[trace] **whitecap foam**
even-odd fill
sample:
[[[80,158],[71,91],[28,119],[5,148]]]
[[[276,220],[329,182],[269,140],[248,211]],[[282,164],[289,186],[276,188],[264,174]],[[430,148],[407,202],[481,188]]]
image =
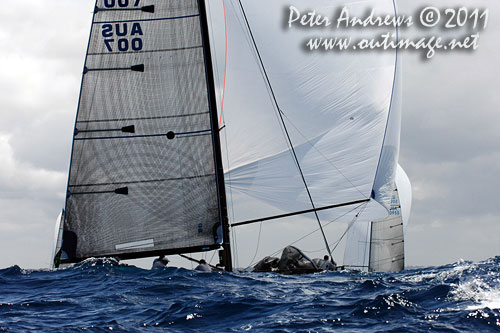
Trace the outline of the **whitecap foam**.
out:
[[[454,301],[472,301],[474,304],[467,306],[466,310],[475,310],[487,308],[492,309],[500,309],[500,282],[497,278],[495,288],[478,278],[473,278],[473,279],[460,283],[452,290],[451,295]]]

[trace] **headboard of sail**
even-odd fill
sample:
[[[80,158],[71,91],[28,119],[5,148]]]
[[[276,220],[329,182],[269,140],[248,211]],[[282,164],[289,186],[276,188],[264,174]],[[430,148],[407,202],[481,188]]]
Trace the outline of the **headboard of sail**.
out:
[[[218,247],[217,228],[220,218],[214,151],[214,138],[207,80],[207,68],[200,21],[200,12],[197,0],[97,0],[83,77],[73,142],[63,239],[63,260],[74,261],[87,257],[115,255],[124,258],[140,257],[148,254],[189,252]]]

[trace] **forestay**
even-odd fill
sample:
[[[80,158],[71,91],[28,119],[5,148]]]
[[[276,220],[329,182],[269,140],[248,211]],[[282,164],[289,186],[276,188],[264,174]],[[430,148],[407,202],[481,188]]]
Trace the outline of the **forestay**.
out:
[[[218,142],[213,130],[207,82],[207,69],[200,20],[200,12],[197,0],[97,0],[84,72],[75,129],[68,187],[62,249],[62,259],[70,262],[93,256],[115,256],[130,258],[156,253],[174,253],[205,250],[218,247],[217,229],[220,219],[216,171],[214,155]]]

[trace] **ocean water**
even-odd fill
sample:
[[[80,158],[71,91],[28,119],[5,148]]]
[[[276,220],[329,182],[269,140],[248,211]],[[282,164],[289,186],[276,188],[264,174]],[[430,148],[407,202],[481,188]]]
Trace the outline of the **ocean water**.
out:
[[[0,270],[0,332],[45,331],[71,332],[78,331],[103,332],[109,331],[152,332],[162,331],[177,332],[325,332],[341,330],[348,332],[473,332],[500,331],[500,257],[479,263],[459,262],[451,265],[410,270],[394,274],[373,274],[338,272],[328,272],[298,276],[286,276],[270,273],[256,274],[206,273],[174,268],[151,271],[106,260],[90,260],[72,267],[53,271],[43,270],[25,270],[16,266]]]

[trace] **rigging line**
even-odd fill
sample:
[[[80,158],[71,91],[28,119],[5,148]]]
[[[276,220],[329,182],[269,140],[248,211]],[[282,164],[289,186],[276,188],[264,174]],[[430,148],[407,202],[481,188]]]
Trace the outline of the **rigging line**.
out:
[[[328,163],[332,165],[337,172],[339,172],[342,177],[349,182],[349,184],[359,192],[362,196],[362,197],[367,198],[365,194],[356,186],[352,183],[350,179],[338,168],[336,167],[334,163],[319,150],[316,146],[312,144],[308,138],[297,128],[291,120],[284,112],[283,115],[299,134],[305,139],[307,143],[325,159]]]
[[[326,227],[335,222],[339,219],[347,215],[356,210],[366,204],[364,203],[363,203],[345,213],[341,215],[335,219],[324,225],[324,227]],[[301,240],[318,231],[320,229],[316,229],[316,230],[307,235],[296,241],[297,242]],[[319,252],[325,249],[323,247],[323,249],[316,251],[303,251],[306,252]],[[331,243],[334,244],[336,243]],[[293,242],[292,244],[294,244]]]
[[[357,209],[362,207],[362,209],[360,210],[349,224],[353,223],[353,219],[354,221],[364,209],[368,203],[368,202],[361,204],[343,215],[341,217],[345,216],[350,213],[356,210]],[[334,249],[331,251],[334,252],[342,240],[345,235],[347,231],[337,240],[337,241],[329,245],[334,246]],[[312,251],[305,251],[303,252],[313,253],[320,252],[325,249],[323,247],[323,249]],[[325,225],[325,227],[332,223],[333,221]]]
[[[331,251],[318,214],[308,186],[304,175],[301,167],[288,131],[280,108],[275,94],[261,56],[256,44],[256,42],[249,24],[249,22],[242,4],[241,0],[238,0],[241,9],[247,26],[248,31],[250,35],[261,66],[264,72],[264,76],[271,93],[273,99],[284,129],[294,159],[302,179],[312,207],[323,237],[328,253],[331,258]]]
[[[225,2],[226,1],[222,0],[223,9],[224,17],[225,37],[225,55],[224,70],[223,85],[222,92],[221,109],[221,113],[219,123],[219,129],[221,129],[221,127],[223,116],[223,112],[225,97],[225,89],[226,85],[227,69],[228,49],[227,26],[226,11]]]
[[[332,221],[325,225],[325,227],[329,225],[334,222],[340,218],[345,216],[359,208],[361,208],[364,204],[364,207],[360,211],[354,218],[350,223],[350,225],[365,208],[368,203],[363,203],[337,218],[337,219]],[[348,227],[348,230],[344,232],[344,234],[335,242],[329,245],[335,245],[334,250],[333,248],[332,253],[338,246],[349,229],[351,227]],[[324,250],[324,247],[323,249],[312,251],[304,251],[302,252],[313,253],[320,252]],[[309,235],[317,231],[318,230],[316,230],[309,234]]]
[[[336,167],[334,163],[327,157],[316,147],[311,143],[309,139],[305,136],[284,112],[280,109],[277,110],[285,117],[299,134],[305,139],[307,143],[323,157],[328,163],[332,165],[335,170],[338,171],[341,176],[349,182],[351,186],[359,192],[363,198],[367,198],[365,194],[356,186],[353,183],[340,169]],[[248,36],[246,33],[245,36],[249,45],[253,44],[251,40],[252,36]],[[245,29],[242,23],[238,17],[238,22],[243,31]],[[261,67],[259,67],[259,70],[263,76],[267,75]],[[272,93],[270,87],[266,85],[266,89],[271,95]],[[258,62],[260,58],[258,54],[254,51]]]
[[[237,266],[239,262],[237,246],[236,234],[233,228],[231,228],[231,233],[233,242],[232,242],[234,246],[231,247],[233,257]],[[230,166],[229,149],[227,135],[225,132],[220,134],[223,135],[225,147],[226,155],[227,170],[230,170]],[[233,195],[232,186],[227,186],[227,189],[229,189],[230,204],[230,208],[231,220],[234,221],[234,210]],[[230,185],[232,180],[230,171],[226,175]],[[228,206],[227,204],[226,202],[226,206]],[[222,155],[222,148],[221,153]]]
[[[227,188],[229,189],[230,205],[231,220],[234,221],[234,204],[232,186],[230,186],[232,180],[231,177],[231,173],[229,172],[226,175],[228,180],[228,184]],[[231,247],[233,254],[233,258],[235,258],[235,264],[237,264],[238,266],[239,260],[238,255],[236,235],[234,228],[231,228],[231,231],[233,243],[234,246]],[[227,169],[229,170],[230,168],[229,149],[228,144],[227,135],[228,134],[224,133],[224,141],[226,149],[226,154]]]
[[[213,24],[210,24],[209,26],[211,34],[211,38],[213,39],[213,43],[210,44],[211,48],[211,52],[213,56],[213,61],[212,63],[214,75],[214,85],[216,88],[220,81],[219,68],[217,58],[218,60],[217,53],[217,47],[214,45],[216,44],[214,31]],[[212,11],[210,5],[209,5],[205,8],[207,8],[207,13],[209,22],[213,22],[212,15]],[[217,117],[218,121],[217,125],[219,130],[221,129],[219,118],[219,111],[217,111]],[[218,96],[220,95],[217,88],[216,90],[216,94],[220,101],[223,98]]]
[[[237,14],[235,4],[234,6],[232,2],[230,2],[231,8],[234,12],[236,20],[244,34],[244,36],[252,54],[255,59],[257,66],[258,64],[258,70],[264,78],[266,74],[263,69],[259,60],[259,56],[255,48],[255,44],[252,41],[252,37],[248,30],[248,25],[242,22],[241,15],[237,15],[242,11],[241,9]],[[283,125],[280,120],[279,116],[279,112],[275,112],[275,117],[278,122],[284,138],[286,141],[286,135],[283,129]],[[269,86],[265,83],[265,89],[267,90],[271,103],[273,103],[272,92]]]
[[[262,223],[261,221],[259,229],[258,240],[254,256],[251,260],[250,262],[253,263],[257,255],[260,244],[261,236],[262,227]]]
[[[355,201],[321,207],[315,209],[311,209],[292,212],[284,214],[265,217],[252,220],[245,221],[231,224],[230,226],[233,227],[246,225],[261,222],[280,219],[298,215],[302,215],[315,212],[348,206],[356,205],[362,203],[369,202],[371,199],[364,199]]]
[[[349,224],[346,230],[337,242],[335,243],[334,250],[338,247],[340,243],[343,239],[354,224],[357,219],[362,212],[363,212],[366,207],[368,203],[365,203],[364,206],[362,206],[360,210]]]
[[[254,57],[258,66],[258,70],[264,78],[266,74],[263,69],[259,61],[259,56],[254,48],[254,44],[251,39],[252,37],[249,32],[247,32],[245,28],[247,25],[243,23],[239,14],[238,16],[235,12],[238,23],[242,31],[245,32],[244,35],[249,47],[250,47]],[[282,122],[281,121],[279,116],[279,112],[276,112],[275,115],[276,119],[278,122],[284,138],[286,141],[286,135],[284,131]],[[272,92],[270,88],[267,84],[265,84],[265,88],[267,91],[272,104],[273,103],[272,94]],[[233,5],[233,11],[236,11],[235,7]]]
[[[324,225],[324,227],[326,227],[333,223],[337,221],[341,218],[349,214],[362,206],[364,204],[360,204],[347,212],[337,217],[333,220]],[[318,228],[291,243],[288,245],[293,245],[299,242],[315,233],[321,229]],[[285,248],[282,248],[269,255],[273,256],[277,254]],[[248,266],[252,266],[253,263],[252,263]],[[324,248],[320,250],[324,250]],[[303,252],[307,252],[309,251],[305,251]]]
[[[386,139],[389,126],[390,117],[392,112],[392,110],[394,103],[396,84],[397,80],[398,68],[398,61],[399,53],[397,47],[395,50],[395,57],[394,72],[392,88],[390,102],[387,119],[383,139],[381,144],[381,148],[380,152],[379,159],[373,182],[373,188],[375,185],[375,183],[382,159],[382,157],[384,150],[384,144]],[[398,13],[396,4],[395,0],[393,0],[393,4],[395,17],[397,17]],[[397,26],[395,27],[396,33],[396,42],[399,42],[399,27]]]
[[[238,248],[237,233],[235,229],[231,228],[232,239],[233,241],[232,251],[236,266],[239,267],[239,253]],[[234,4],[230,0],[228,8],[233,11],[238,22],[242,30],[245,31],[243,24],[240,19],[240,18],[236,13],[236,9]],[[231,167],[229,155],[229,149],[227,136],[225,133],[224,138],[226,149],[226,153],[227,167],[229,171]],[[233,221],[235,216],[233,194],[233,189],[230,185],[228,186],[231,199],[231,217]],[[252,45],[248,34],[244,34],[247,41],[248,45]],[[231,173],[229,172],[227,175],[230,184],[231,182]],[[262,72],[259,66],[259,70]],[[267,91],[268,89],[267,85],[266,87]],[[226,7],[223,8],[226,9]]]
[[[234,229],[230,228],[232,242],[233,246],[231,247],[232,255],[237,266],[239,262],[237,246],[236,235]],[[230,166],[229,149],[227,135],[226,133],[220,133],[223,135],[226,155],[227,170],[230,170]],[[232,187],[227,185],[227,189],[229,190],[230,204],[230,214],[231,214],[230,218],[234,221],[234,209]],[[222,122],[223,116],[222,109],[223,111],[223,105],[225,89],[225,85],[226,67],[224,73],[224,80],[223,95],[221,107],[221,117],[219,125],[219,131],[223,129],[227,125],[220,126]],[[231,182],[231,173],[227,173],[226,176],[230,184]],[[227,37],[226,38],[226,62],[225,67],[227,63]],[[223,0],[224,12],[224,17],[226,20],[225,12],[226,8]],[[228,205],[226,201],[226,208]],[[227,29],[225,33],[227,35]],[[221,154],[224,155],[221,150]],[[229,210],[228,213],[229,216]]]
[[[208,261],[209,265],[211,264],[216,252],[218,251],[213,251],[213,253],[211,259]]]

